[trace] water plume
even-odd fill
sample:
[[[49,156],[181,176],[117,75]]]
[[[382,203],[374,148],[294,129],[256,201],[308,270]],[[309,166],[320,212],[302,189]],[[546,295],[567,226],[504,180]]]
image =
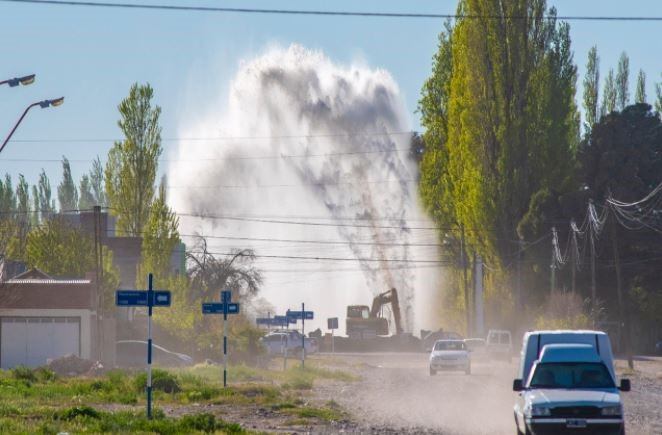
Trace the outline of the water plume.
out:
[[[172,185],[171,202],[177,211],[208,215],[239,216],[241,220],[182,218],[182,232],[287,240],[343,240],[345,244],[305,244],[285,242],[209,240],[214,252],[227,252],[230,247],[252,247],[258,255],[281,255],[346,258],[353,261],[331,261],[264,258],[259,261],[265,272],[264,296],[281,311],[305,301],[321,320],[327,317],[344,317],[347,304],[370,304],[373,295],[394,287],[398,289],[406,330],[413,331],[415,327],[436,326],[421,307],[429,308],[438,273],[436,269],[407,261],[414,259],[434,260],[438,258],[435,247],[422,251],[411,246],[411,242],[432,242],[436,240],[434,231],[410,229],[431,226],[419,210],[415,188],[416,166],[407,159],[410,126],[398,86],[386,71],[357,65],[343,66],[336,64],[320,52],[293,45],[287,48],[271,48],[261,55],[241,64],[230,84],[227,96],[212,113],[182,127],[179,135],[188,138],[219,138],[215,141],[181,141],[169,171]],[[309,225],[277,224],[266,220],[305,222]]]

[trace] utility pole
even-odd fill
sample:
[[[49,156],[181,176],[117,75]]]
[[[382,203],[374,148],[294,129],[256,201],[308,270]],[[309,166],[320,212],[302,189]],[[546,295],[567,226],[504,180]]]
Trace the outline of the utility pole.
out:
[[[556,239],[557,241],[556,234],[556,228],[552,226],[552,259],[550,267],[551,271],[551,294],[555,293],[556,285]]]
[[[93,210],[94,228],[95,260],[95,275],[97,299],[97,338],[98,360],[102,362],[104,355],[103,356],[104,345],[103,321],[104,315],[104,299],[102,283],[103,279],[103,262],[102,255],[101,232],[101,206],[94,206]]]
[[[577,251],[577,242],[576,233],[571,225],[572,237],[572,254],[571,277],[571,290],[574,295],[576,288],[576,281]]]
[[[616,281],[617,295],[619,310],[619,319],[625,330],[625,340],[621,339],[621,343],[625,342],[625,349],[628,361],[628,365],[630,369],[634,369],[633,358],[631,348],[631,339],[630,322],[628,316],[628,310],[622,289],[622,277],[620,263],[620,259],[617,240],[616,222],[612,219],[611,225],[612,245],[613,254],[616,273]]]
[[[596,258],[595,245],[594,232],[592,227],[589,227],[589,231],[591,250],[591,304],[594,315],[597,308],[597,302],[596,279],[596,273],[595,256]]]
[[[523,305],[522,297],[521,280],[521,266],[523,250],[524,245],[524,241],[520,238],[518,242],[517,263],[516,291],[516,307],[518,312],[520,311]]]
[[[471,336],[471,311],[469,293],[469,289],[467,271],[467,261],[465,247],[465,234],[464,227],[465,226],[461,225],[461,262],[463,270],[464,299],[465,301],[466,323],[466,332],[467,336]]]

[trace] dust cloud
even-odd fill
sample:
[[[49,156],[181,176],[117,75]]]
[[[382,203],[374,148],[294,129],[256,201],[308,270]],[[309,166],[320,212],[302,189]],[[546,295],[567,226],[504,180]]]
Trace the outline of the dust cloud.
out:
[[[186,215],[181,218],[181,232],[243,239],[209,239],[211,252],[225,253],[232,248],[253,248],[260,257],[257,264],[264,270],[265,280],[262,296],[274,304],[279,313],[302,303],[316,311],[316,326],[324,326],[326,317],[339,317],[342,325],[347,304],[370,304],[374,295],[395,286],[399,291],[406,331],[436,327],[432,295],[440,277],[439,266],[410,261],[438,259],[435,230],[418,205],[415,164],[407,158],[411,128],[398,86],[386,71],[359,65],[337,65],[321,52],[294,45],[287,48],[273,47],[257,57],[241,63],[224,96],[218,95],[216,108],[180,128],[179,136],[191,140],[181,140],[169,170],[171,203],[177,212],[217,217],[209,220]],[[278,258],[284,256],[321,258],[315,259]],[[324,242],[301,244],[300,240]]]

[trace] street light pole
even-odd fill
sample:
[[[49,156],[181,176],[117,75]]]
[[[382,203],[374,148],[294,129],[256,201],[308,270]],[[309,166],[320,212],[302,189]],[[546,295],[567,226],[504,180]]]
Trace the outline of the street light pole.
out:
[[[21,116],[12,129],[9,134],[0,147],[0,153],[9,141],[16,130],[27,114],[30,109],[36,106],[40,106],[41,108],[56,107],[60,105],[64,102],[64,97],[54,99],[37,102],[32,104],[27,107]]]
[[[35,74],[31,74],[31,75],[24,76],[0,81],[0,85],[8,84],[11,87],[15,87],[19,85],[20,84],[26,86],[31,84],[34,83],[35,79]]]

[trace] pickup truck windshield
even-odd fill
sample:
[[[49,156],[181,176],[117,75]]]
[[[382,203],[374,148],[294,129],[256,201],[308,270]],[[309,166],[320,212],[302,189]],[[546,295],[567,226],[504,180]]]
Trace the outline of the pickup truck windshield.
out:
[[[601,388],[615,388],[614,383],[609,372],[603,363],[538,363],[529,383],[529,388],[547,388],[570,389]]]
[[[440,341],[435,344],[434,349],[436,351],[451,350],[455,351],[458,350],[466,350],[465,343],[461,341]]]

